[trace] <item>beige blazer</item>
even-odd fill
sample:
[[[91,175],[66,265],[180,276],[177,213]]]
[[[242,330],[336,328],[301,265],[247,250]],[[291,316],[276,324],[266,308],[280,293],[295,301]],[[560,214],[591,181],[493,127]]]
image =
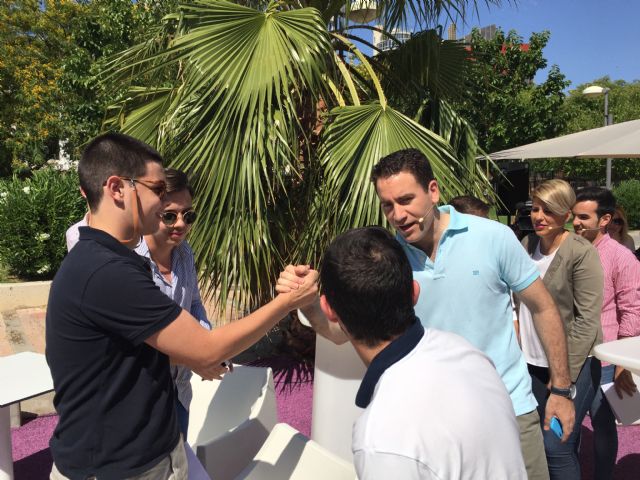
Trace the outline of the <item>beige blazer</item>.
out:
[[[570,374],[573,382],[575,382],[586,359],[591,354],[594,347],[602,342],[601,312],[603,295],[603,271],[597,250],[591,243],[580,236],[570,232],[568,237],[560,245],[543,279],[544,284],[554,300],[562,318],[567,336]],[[531,234],[523,239],[522,244],[532,256],[540,239],[536,234]]]

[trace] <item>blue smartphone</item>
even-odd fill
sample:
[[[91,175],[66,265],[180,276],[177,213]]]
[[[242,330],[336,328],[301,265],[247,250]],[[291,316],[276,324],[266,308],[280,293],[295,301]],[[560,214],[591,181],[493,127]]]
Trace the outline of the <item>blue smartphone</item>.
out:
[[[560,422],[557,417],[553,416],[550,422],[550,428],[553,433],[559,438],[562,438],[563,432],[562,426]]]

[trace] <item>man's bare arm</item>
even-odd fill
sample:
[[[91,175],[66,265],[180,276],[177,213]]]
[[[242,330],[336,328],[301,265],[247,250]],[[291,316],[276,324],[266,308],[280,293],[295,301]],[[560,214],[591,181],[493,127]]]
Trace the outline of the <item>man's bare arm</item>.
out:
[[[147,339],[146,343],[171,357],[175,363],[186,365],[206,379],[216,378],[219,374],[220,364],[227,359],[231,358],[244,351],[255,343],[292,310],[306,305],[317,297],[317,272],[311,271],[299,288],[286,294],[280,294],[270,302],[246,317],[210,331],[204,330],[187,311],[183,310],[176,320]]]
[[[556,387],[565,389],[569,387],[571,383],[568,365],[567,343],[564,327],[555,303],[541,280],[539,278],[528,287],[518,293],[519,298],[523,301],[531,313],[536,331],[545,351],[549,365],[551,384]],[[557,416],[563,427],[563,442],[567,440],[574,427],[575,417],[575,409],[572,401],[557,395],[549,395],[545,409],[544,429],[548,431],[552,416]]]
[[[348,339],[337,323],[329,321],[321,310],[318,296],[315,301],[300,309],[302,313],[316,333],[339,345],[346,343]],[[310,266],[302,265],[294,266],[289,264],[279,277],[276,286],[277,293],[287,293],[298,288],[310,270]]]
[[[551,296],[544,285],[539,278],[528,287],[517,294],[531,312],[536,331],[545,351],[549,365],[552,384],[560,388],[567,388],[571,382],[568,365],[568,356],[566,335],[563,324],[556,306]]]
[[[300,309],[301,312],[308,321],[311,326],[316,332],[318,334],[338,345],[342,345],[348,341],[347,337],[340,327],[338,323],[329,321],[321,310],[319,300],[317,298],[313,303],[306,307]]]

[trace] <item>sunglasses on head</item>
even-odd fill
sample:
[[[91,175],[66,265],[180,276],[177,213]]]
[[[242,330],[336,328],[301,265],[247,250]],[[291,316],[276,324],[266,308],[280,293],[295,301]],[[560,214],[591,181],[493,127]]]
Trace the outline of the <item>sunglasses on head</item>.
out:
[[[182,212],[178,212],[168,211],[160,213],[160,218],[164,225],[171,227],[177,222],[179,214],[181,215],[185,224],[190,225],[194,223],[197,217],[197,213],[193,210],[189,210]]]
[[[621,226],[624,225],[624,220],[621,218],[615,218],[613,219],[612,219],[611,223]]]

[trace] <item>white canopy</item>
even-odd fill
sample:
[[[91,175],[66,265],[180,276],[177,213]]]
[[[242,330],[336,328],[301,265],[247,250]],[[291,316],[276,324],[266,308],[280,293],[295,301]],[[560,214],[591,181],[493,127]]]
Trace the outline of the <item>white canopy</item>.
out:
[[[510,159],[531,159],[554,158],[640,158],[640,120],[634,120],[603,127],[597,128],[563,136],[493,153],[489,155],[494,161]]]

